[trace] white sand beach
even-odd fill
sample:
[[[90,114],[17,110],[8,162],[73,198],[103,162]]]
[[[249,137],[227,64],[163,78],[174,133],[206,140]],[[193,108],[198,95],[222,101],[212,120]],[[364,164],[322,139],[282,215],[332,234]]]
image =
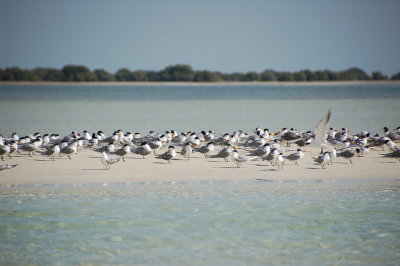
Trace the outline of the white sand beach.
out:
[[[323,169],[313,161],[313,157],[317,157],[319,149],[314,147],[311,153],[309,148],[297,166],[290,162],[286,162],[283,169],[278,171],[276,166],[271,166],[267,161],[257,160],[242,164],[242,168],[236,168],[236,164],[231,161],[225,163],[223,159],[205,159],[203,155],[195,152],[187,162],[179,153],[181,147],[177,147],[178,154],[171,164],[166,161],[157,158],[152,154],[143,159],[140,155],[130,154],[124,163],[122,160],[111,166],[111,170],[105,170],[105,166],[101,162],[101,153],[89,150],[82,149],[69,160],[67,156],[57,157],[55,161],[51,161],[48,157],[38,154],[30,157],[25,153],[16,154],[10,159],[6,157],[5,163],[18,165],[14,168],[0,171],[0,185],[27,184],[64,184],[97,183],[144,182],[166,182],[222,180],[253,180],[257,179],[276,180],[294,180],[299,181],[303,180],[368,179],[400,179],[400,162],[396,159],[382,157],[388,151],[373,150],[365,157],[353,158],[353,164],[342,158],[336,158],[335,162]],[[296,149],[294,146],[284,153],[289,154]],[[240,154],[248,153],[239,149]],[[164,148],[157,153],[165,152]]]

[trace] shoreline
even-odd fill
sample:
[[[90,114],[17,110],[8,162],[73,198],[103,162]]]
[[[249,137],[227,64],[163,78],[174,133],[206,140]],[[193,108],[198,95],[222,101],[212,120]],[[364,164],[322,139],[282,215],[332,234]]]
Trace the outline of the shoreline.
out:
[[[326,86],[333,85],[337,86],[350,85],[375,84],[400,84],[400,80],[369,81],[365,80],[363,81],[296,81],[280,82],[276,81],[270,82],[266,82],[262,81],[258,82],[189,82],[166,82],[168,81],[160,82],[115,82],[117,81],[109,82],[46,82],[40,81],[36,82],[30,81],[0,81],[0,87],[5,85],[10,86],[18,85],[27,86],[39,85],[37,86],[226,86],[255,85],[266,85],[281,86],[285,85],[290,86],[301,86],[305,85],[310,86]]]

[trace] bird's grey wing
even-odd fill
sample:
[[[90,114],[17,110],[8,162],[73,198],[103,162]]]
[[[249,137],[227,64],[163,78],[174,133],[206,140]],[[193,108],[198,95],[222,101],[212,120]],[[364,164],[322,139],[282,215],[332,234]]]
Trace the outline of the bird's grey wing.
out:
[[[331,117],[332,112],[329,109],[328,111],[324,116],[319,122],[316,127],[314,131],[315,136],[314,141],[315,144],[320,144],[325,143],[325,133],[329,122]]]
[[[301,157],[296,153],[295,153],[285,156],[286,159],[291,160],[297,160]]]

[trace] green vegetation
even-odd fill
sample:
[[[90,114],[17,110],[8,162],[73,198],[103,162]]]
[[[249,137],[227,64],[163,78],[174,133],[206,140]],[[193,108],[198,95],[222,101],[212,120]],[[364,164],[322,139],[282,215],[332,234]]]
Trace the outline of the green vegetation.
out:
[[[140,70],[132,71],[126,68],[121,68],[114,75],[103,69],[97,69],[92,71],[85,66],[79,65],[66,65],[61,70],[50,68],[37,68],[30,70],[26,70],[16,67],[0,69],[0,81],[64,81],[69,82],[106,81],[140,81],[144,82],[167,81],[204,82],[221,82],[244,81],[248,82],[267,81],[341,81],[368,80],[400,80],[400,72],[390,77],[390,78],[379,71],[376,71],[369,75],[359,68],[351,68],[345,71],[335,72],[328,70],[317,71],[303,70],[296,72],[280,72],[272,70],[266,70],[260,73],[255,72],[226,74],[226,73],[207,71],[194,71],[191,66],[182,64],[168,66],[160,71],[150,71]]]

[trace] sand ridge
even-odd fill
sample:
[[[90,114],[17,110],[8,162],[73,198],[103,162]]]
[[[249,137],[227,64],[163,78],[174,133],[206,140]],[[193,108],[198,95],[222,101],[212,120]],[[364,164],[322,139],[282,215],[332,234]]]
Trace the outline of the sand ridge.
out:
[[[307,151],[297,166],[287,161],[282,170],[278,171],[276,166],[271,166],[268,162],[261,159],[244,163],[241,168],[236,168],[236,164],[231,161],[226,162],[221,158],[211,158],[205,159],[203,154],[194,152],[187,162],[180,154],[181,147],[176,147],[178,155],[169,165],[167,161],[157,159],[152,153],[144,159],[140,156],[132,153],[127,156],[125,162],[121,161],[111,166],[111,170],[105,170],[105,166],[101,162],[101,153],[82,148],[69,159],[65,156],[57,157],[55,161],[51,161],[49,157],[37,154],[32,157],[23,152],[16,154],[10,159],[6,156],[5,163],[12,164],[19,164],[14,168],[0,171],[0,185],[25,184],[71,184],[94,183],[149,182],[195,181],[220,180],[254,180],[258,179],[273,180],[322,180],[327,179],[331,180],[342,179],[400,179],[400,162],[396,159],[382,157],[389,152],[378,149],[372,150],[365,157],[353,158],[353,164],[342,158],[336,158],[334,164],[323,169],[313,161],[313,157],[318,157],[319,148],[306,148]],[[283,153],[286,155],[292,153],[298,148],[294,145]],[[238,149],[240,154],[250,154],[246,150]],[[157,153],[166,152],[166,147],[161,150],[157,150]],[[219,145],[212,154],[216,154],[220,149]],[[115,154],[110,157],[117,157]]]

